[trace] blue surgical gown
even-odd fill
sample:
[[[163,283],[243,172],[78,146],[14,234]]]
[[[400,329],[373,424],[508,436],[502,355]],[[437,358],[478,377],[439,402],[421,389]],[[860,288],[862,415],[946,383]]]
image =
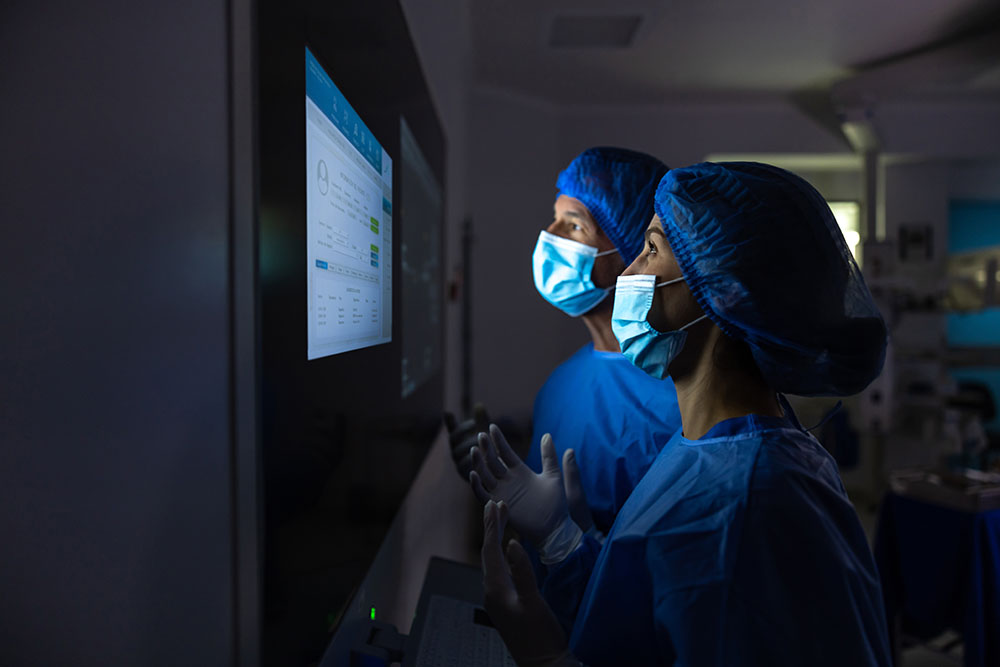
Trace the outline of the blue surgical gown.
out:
[[[886,623],[875,564],[858,519],[840,481],[835,462],[790,414],[788,419],[750,415],[721,422],[696,442],[677,433],[630,496],[602,547],[589,538],[563,562],[551,567],[544,593],[564,625],[572,625],[571,650],[587,665],[780,666],[845,666],[890,665]]]
[[[675,388],[671,380],[657,380],[631,363],[622,354],[595,350],[591,342],[554,370],[536,397],[533,415],[533,441],[525,462],[538,473],[541,469],[539,442],[543,434],[551,433],[559,458],[567,448],[574,448],[581,473],[581,480],[596,526],[603,532],[607,531],[632,490],[646,472],[663,446],[681,426]]]

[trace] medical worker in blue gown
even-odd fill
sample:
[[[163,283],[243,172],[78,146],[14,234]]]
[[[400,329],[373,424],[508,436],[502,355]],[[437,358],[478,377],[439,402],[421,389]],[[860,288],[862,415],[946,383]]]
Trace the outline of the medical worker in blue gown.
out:
[[[612,325],[624,355],[653,377],[674,377],[684,427],[661,452],[620,511],[602,547],[569,518],[559,463],[550,440],[542,441],[543,472],[537,476],[519,461],[495,427],[479,438],[470,482],[485,505],[483,559],[487,610],[520,665],[678,665],[857,666],[890,664],[881,594],[872,555],[831,456],[799,424],[782,394],[847,395],[860,391],[880,373],[886,348],[886,328],[834,219],[820,195],[802,179],[775,167],[753,163],[702,164],[669,172],[658,187],[644,251],[617,281]],[[507,520],[551,562],[549,580],[562,588],[539,593],[519,542],[511,541],[504,553],[499,539]]]
[[[649,155],[620,148],[598,147],[583,151],[558,175],[552,222],[539,235],[532,257],[534,281],[539,294],[555,307],[585,324],[591,340],[554,370],[536,396],[533,411],[533,440],[524,462],[537,471],[541,471],[540,442],[545,433],[551,434],[559,457],[572,442],[576,460],[567,462],[571,472],[579,468],[580,482],[590,508],[577,515],[582,524],[592,519],[597,531],[607,532],[616,514],[660,450],[681,425],[674,386],[670,378],[654,378],[638,369],[621,354],[611,326],[614,281],[641,251],[656,187],[668,167]],[[472,439],[456,449],[458,463],[466,456],[483,426],[470,432]],[[458,467],[467,479],[468,468]]]

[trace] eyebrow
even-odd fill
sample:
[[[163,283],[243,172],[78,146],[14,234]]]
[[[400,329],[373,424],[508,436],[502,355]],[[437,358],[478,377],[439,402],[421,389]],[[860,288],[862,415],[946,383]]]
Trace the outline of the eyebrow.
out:
[[[593,230],[594,224],[584,212],[573,210],[567,210],[562,213],[562,217],[571,219],[578,222],[588,229]]]
[[[653,227],[648,227],[645,233],[645,239],[648,243],[651,234],[655,233],[660,235],[665,242],[666,240],[665,235],[661,228]]]

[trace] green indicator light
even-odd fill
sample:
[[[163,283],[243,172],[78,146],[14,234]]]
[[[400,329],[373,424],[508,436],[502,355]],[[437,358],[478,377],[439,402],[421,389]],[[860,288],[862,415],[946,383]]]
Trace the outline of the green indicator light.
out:
[[[378,246],[374,244],[370,244],[370,248],[372,252],[377,252],[379,251],[379,247]]]
[[[376,618],[376,610],[374,606],[373,606],[370,611],[370,617],[373,622]]]
[[[379,224],[379,220],[374,217],[371,217],[370,215],[370,223],[377,226]]]

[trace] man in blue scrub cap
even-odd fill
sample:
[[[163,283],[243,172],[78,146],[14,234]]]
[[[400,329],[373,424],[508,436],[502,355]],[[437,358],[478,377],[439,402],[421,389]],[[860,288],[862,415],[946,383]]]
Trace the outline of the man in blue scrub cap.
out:
[[[776,167],[753,163],[707,163],[670,171],[660,183],[644,251],[617,281],[612,325],[624,355],[653,377],[673,376],[684,426],[662,451],[622,507],[603,546],[583,533],[569,517],[560,471],[550,443],[543,443],[544,473],[534,476],[512,453],[497,428],[481,436],[474,453],[473,489],[485,503],[483,561],[487,611],[520,665],[649,665],[886,666],[891,664],[879,582],[869,546],[841,482],[835,462],[798,422],[782,394],[843,395],[859,392],[880,374],[887,340],[885,325],[830,211],[818,193],[802,179]],[[507,520],[549,557],[549,589],[543,599],[534,583],[524,550],[513,539],[504,552],[500,539]]]
[[[668,167],[647,154],[619,148],[601,147],[588,149],[575,158],[557,178],[553,220],[539,235],[532,259],[536,289],[550,304],[582,322],[592,339],[553,371],[534,401],[532,442],[525,463],[537,472],[541,471],[540,443],[543,435],[550,434],[558,457],[573,449],[567,460],[572,474],[579,470],[579,480],[597,530],[606,533],[622,505],[663,446],[680,426],[680,417],[672,380],[648,377],[622,356],[611,326],[614,281],[642,250],[644,231],[652,212],[655,189]],[[575,517],[588,528],[585,512]]]
[[[557,178],[552,222],[540,233],[532,258],[535,284],[541,296],[569,316],[580,319],[590,335],[590,341],[554,370],[535,398],[533,413],[533,439],[525,462],[536,471],[541,471],[540,443],[543,436],[550,433],[559,457],[565,456],[576,487],[586,498],[574,497],[575,517],[586,530],[607,531],[625,500],[663,446],[681,425],[672,380],[651,378],[623,358],[611,327],[614,280],[642,250],[644,231],[652,214],[654,189],[669,168],[651,155],[620,148],[595,146],[578,155]],[[477,406],[475,419],[458,426],[449,418],[455,462],[465,480],[471,468],[470,448],[476,443],[476,433],[489,425],[484,408]]]

